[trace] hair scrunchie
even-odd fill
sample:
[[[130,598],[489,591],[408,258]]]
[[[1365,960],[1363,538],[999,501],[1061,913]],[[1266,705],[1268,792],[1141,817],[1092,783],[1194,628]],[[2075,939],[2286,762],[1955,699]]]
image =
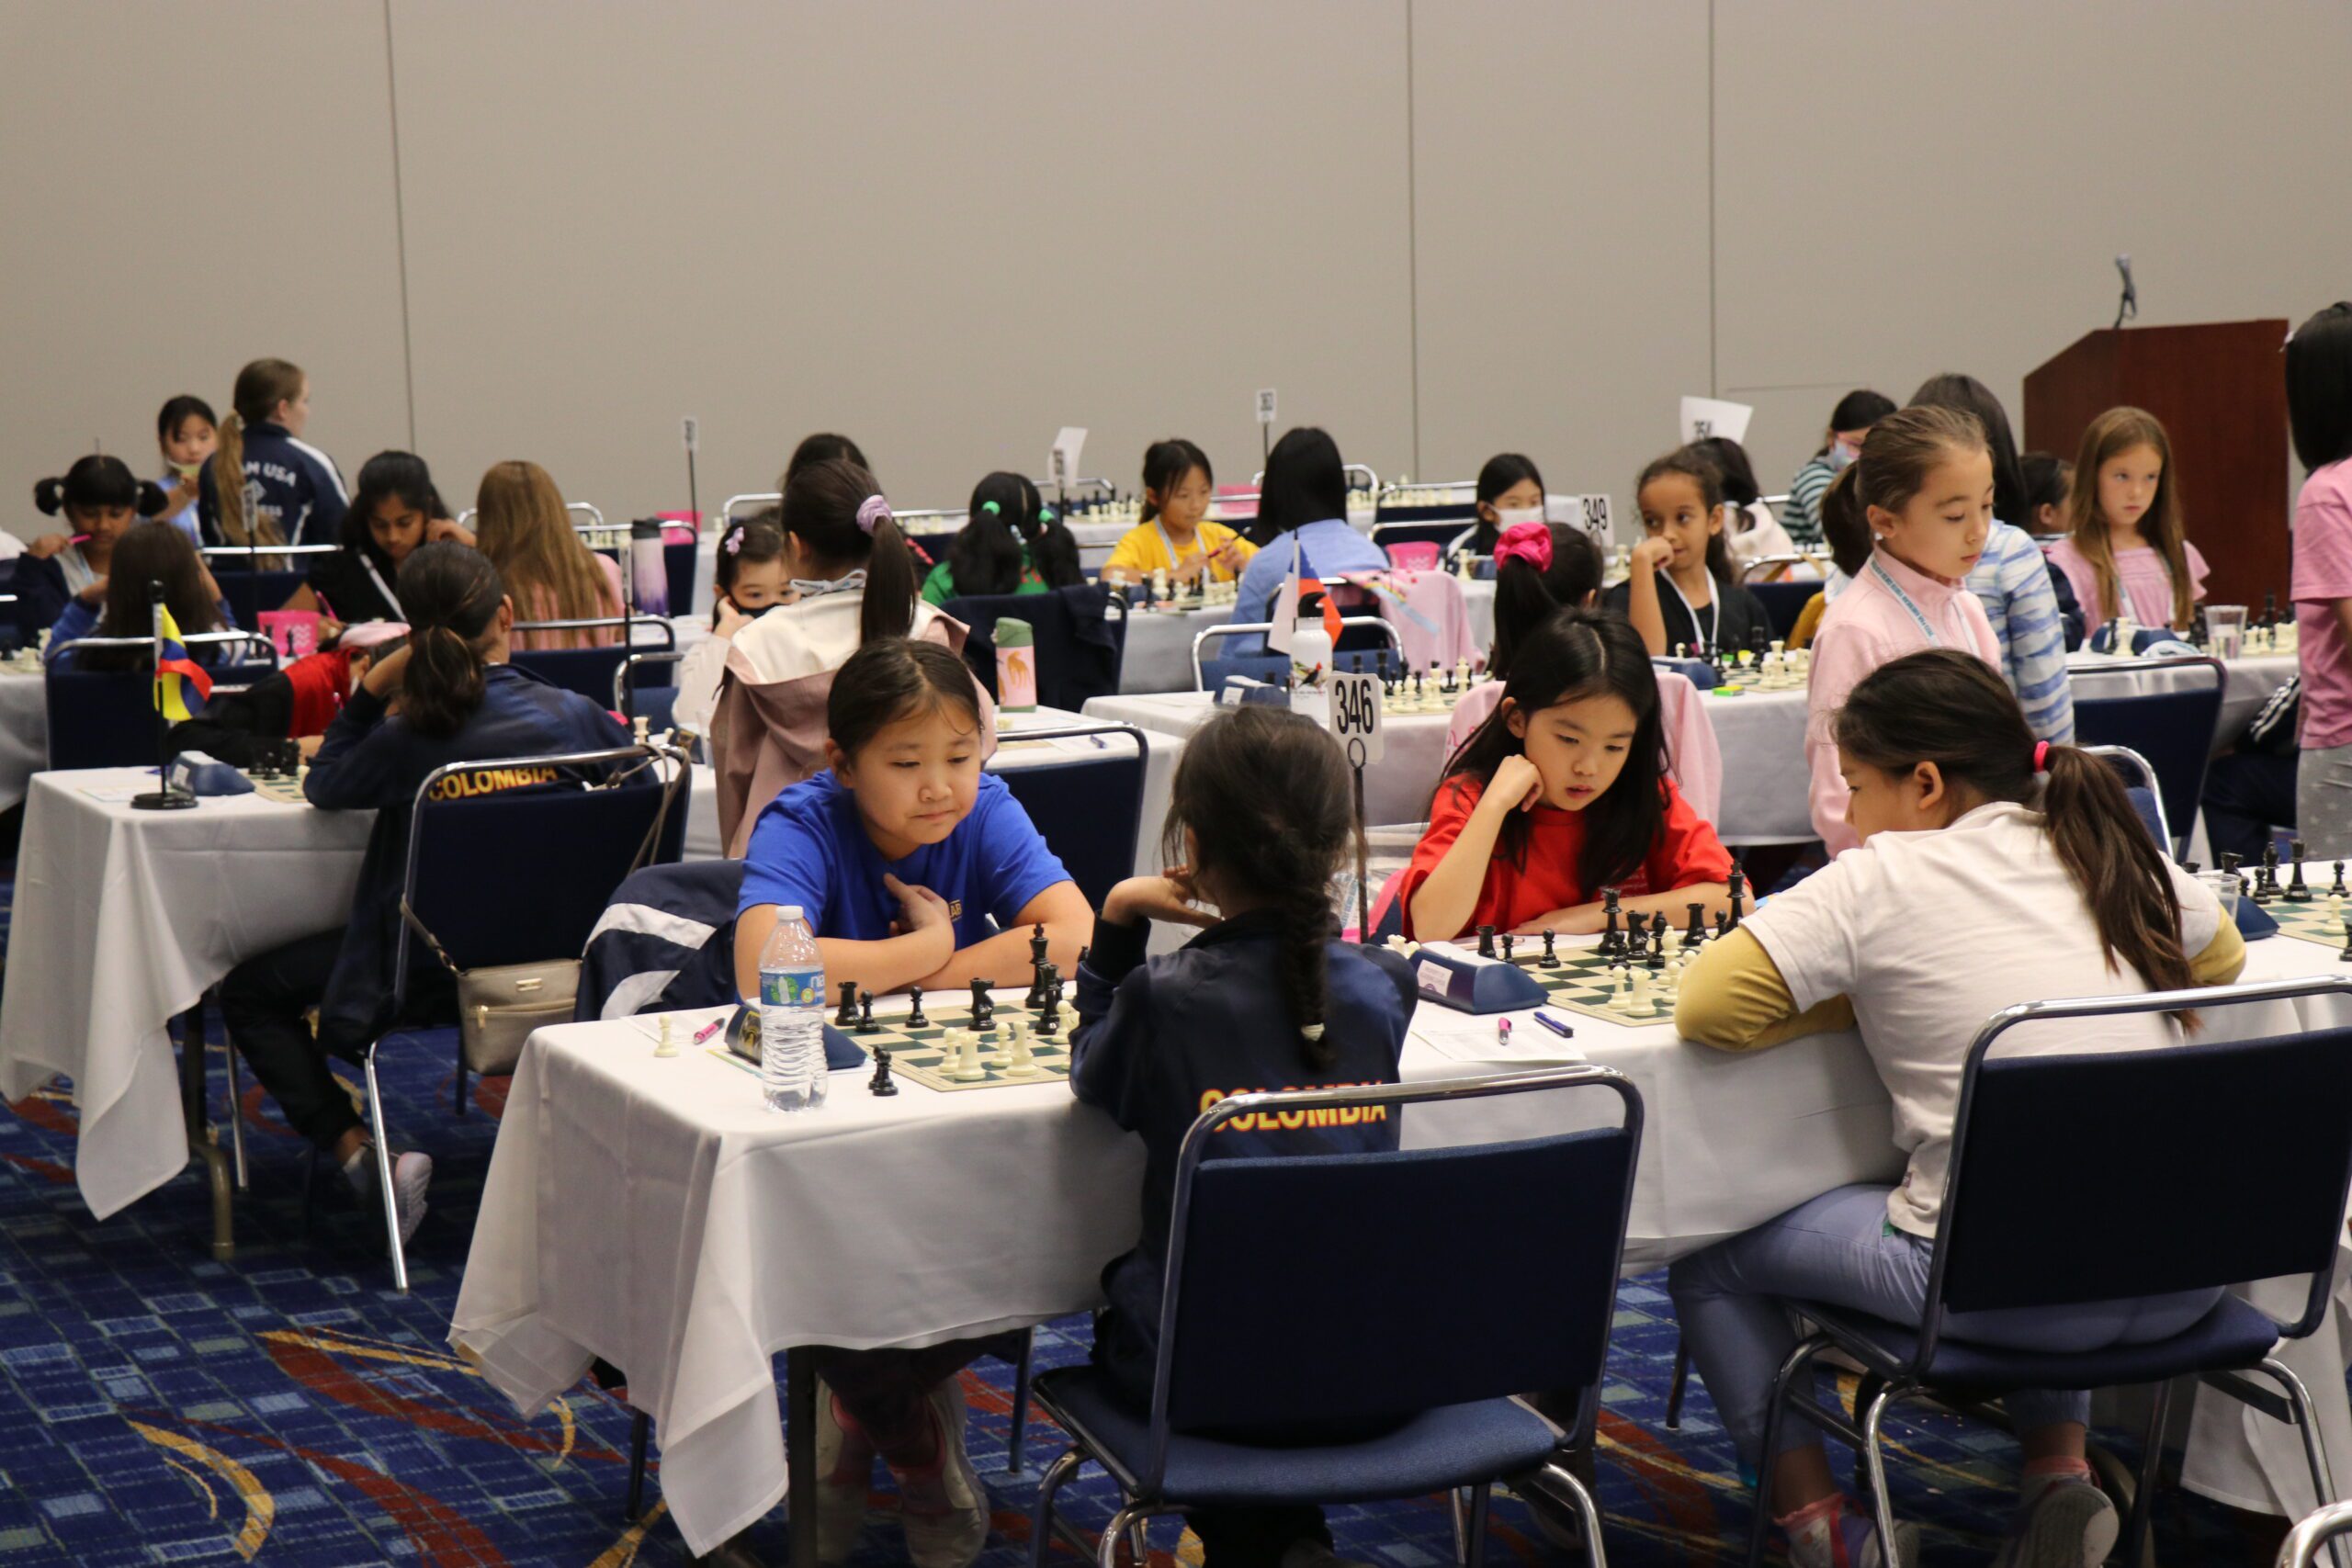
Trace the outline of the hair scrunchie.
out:
[[[992,500],[983,502],[981,509],[983,513],[992,516],[999,515],[1001,509],[1000,503]]]
[[[2047,740],[2037,742],[2033,754],[2033,773],[2043,773],[2047,772],[2047,760],[2051,746]]]
[[[1324,1036],[1326,1025],[1318,1021],[1301,1026],[1300,1032],[1308,1042],[1319,1042]]]
[[[855,517],[856,525],[862,533],[871,536],[881,521],[896,521],[888,501],[881,494],[871,494],[859,505]]]
[[[1506,558],[1525,559],[1540,572],[1550,570],[1554,558],[1553,541],[1548,523],[1526,522],[1514,525],[1501,534],[1493,553],[1498,568]]]

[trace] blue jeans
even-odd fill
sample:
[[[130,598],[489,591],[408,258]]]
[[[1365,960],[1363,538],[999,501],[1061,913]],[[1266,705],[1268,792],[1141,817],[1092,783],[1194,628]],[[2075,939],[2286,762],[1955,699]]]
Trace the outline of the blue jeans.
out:
[[[1805,1298],[1905,1324],[1918,1323],[1925,1302],[1931,1246],[1888,1224],[1885,1185],[1855,1185],[1827,1192],[1755,1229],[1682,1259],[1669,1269],[1669,1287],[1687,1347],[1746,1467],[1760,1470],[1772,1382],[1799,1338],[1781,1298]],[[2051,1308],[1948,1313],[1942,1321],[1949,1337],[2008,1348],[2068,1353],[2170,1337],[2209,1313],[2222,1293],[2219,1289]],[[2009,1393],[2003,1403],[2020,1431],[2087,1418],[2087,1391],[2032,1391]],[[1809,1423],[1783,1421],[1780,1451],[1818,1441]]]

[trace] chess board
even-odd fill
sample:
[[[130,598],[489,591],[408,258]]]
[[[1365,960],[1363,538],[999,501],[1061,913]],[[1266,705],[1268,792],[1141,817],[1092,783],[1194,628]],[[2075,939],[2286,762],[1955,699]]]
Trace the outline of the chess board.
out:
[[[2348,946],[2344,914],[2340,908],[2333,908],[2324,894],[2309,901],[2296,902],[2276,899],[2260,907],[2278,923],[2279,934],[2339,951]]]
[[[969,1006],[939,1006],[925,998],[926,1025],[910,1030],[905,1013],[876,1016],[868,1031],[851,1026],[840,1030],[870,1057],[877,1045],[890,1049],[892,1076],[942,1092],[1066,1081],[1069,1073],[1069,1028],[1046,1040],[1035,1034],[1035,1014],[1019,1008],[1017,991],[1009,1004],[1000,1004],[992,1027],[978,1033],[983,1078],[962,1081],[956,1077],[956,1057],[944,1041],[949,1030],[971,1027]],[[1010,1035],[1001,1026],[1017,1016],[1030,1023],[1034,1071],[1026,1077],[1015,1077],[1009,1069]]]
[[[261,776],[247,773],[246,776],[260,795],[285,804],[308,805],[300,777],[287,775]]]
[[[1617,983],[1597,946],[1558,947],[1555,964],[1548,965],[1544,963],[1540,936],[1516,942],[1510,962],[1546,987],[1546,1008],[1599,1021],[1631,1025],[1671,1021],[1674,1001],[1661,976],[1654,976],[1651,1012],[1645,1015],[1613,1011],[1606,1005],[1617,993]],[[1678,938],[1668,935],[1668,954],[1670,959],[1677,951]]]

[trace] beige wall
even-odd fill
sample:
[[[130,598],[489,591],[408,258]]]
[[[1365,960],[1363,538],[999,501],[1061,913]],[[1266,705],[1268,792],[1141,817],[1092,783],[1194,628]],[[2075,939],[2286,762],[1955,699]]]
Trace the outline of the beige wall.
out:
[[[1899,398],[1934,369],[1971,369],[2015,405],[2023,371],[2111,311],[2113,252],[2133,253],[2148,322],[2301,314],[2352,289],[2352,217],[2340,164],[2352,130],[2352,8],[2329,0],[2051,6],[2037,0],[1438,4],[1436,0],[1215,0],[1153,7],[1054,0],[828,6],[713,0],[676,6],[544,0],[211,0],[196,27],[183,0],[0,0],[1,523],[31,533],[30,483],[99,442],[153,471],[153,409],[181,389],[224,401],[240,362],[277,353],[313,372],[313,435],[351,474],[372,450],[413,442],[461,506],[488,462],[533,457],[573,495],[622,515],[684,504],[678,416],[702,420],[702,501],[769,485],[797,436],[819,425],[854,433],[902,505],[956,504],[987,468],[1038,469],[1057,425],[1091,426],[1086,468],[1129,486],[1144,443],[1177,432],[1206,444],[1228,480],[1258,466],[1250,393],[1277,386],[1284,423],[1319,422],[1382,473],[1464,478],[1496,449],[1528,450],[1555,489],[1626,491],[1637,465],[1671,443],[1676,394],[1713,389],[1759,406],[1750,445],[1768,489],[1783,483],[1839,391],[1868,382]],[[91,61],[152,89],[107,101],[89,91]]]

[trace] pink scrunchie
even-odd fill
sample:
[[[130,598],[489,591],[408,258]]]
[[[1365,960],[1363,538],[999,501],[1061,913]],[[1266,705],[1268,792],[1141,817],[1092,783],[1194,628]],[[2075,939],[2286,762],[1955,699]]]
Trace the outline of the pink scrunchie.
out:
[[[865,535],[872,536],[880,522],[886,520],[896,521],[888,501],[878,493],[868,496],[860,505],[855,516],[856,525]]]
[[[1501,534],[1493,554],[1498,569],[1503,559],[1519,558],[1526,560],[1539,571],[1548,571],[1554,560],[1553,541],[1548,524],[1537,522],[1517,523]]]
[[[2041,741],[2036,744],[2033,754],[2033,771],[2037,773],[2047,773],[2047,759],[2051,747],[2048,741]]]

